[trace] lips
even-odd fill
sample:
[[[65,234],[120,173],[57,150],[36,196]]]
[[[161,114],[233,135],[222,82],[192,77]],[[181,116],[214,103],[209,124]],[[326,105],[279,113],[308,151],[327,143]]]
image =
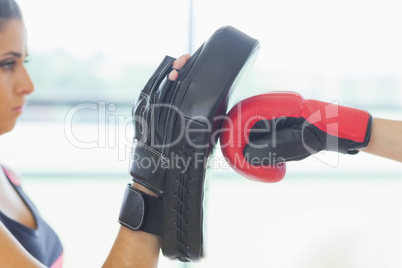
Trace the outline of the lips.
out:
[[[23,110],[25,103],[22,103],[22,104],[12,108],[12,111],[18,113],[22,113],[23,111]]]

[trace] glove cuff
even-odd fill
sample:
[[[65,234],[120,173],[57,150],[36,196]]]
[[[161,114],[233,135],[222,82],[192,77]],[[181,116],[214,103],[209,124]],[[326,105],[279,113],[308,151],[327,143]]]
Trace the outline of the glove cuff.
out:
[[[124,226],[131,230],[136,231],[142,231],[156,235],[162,236],[162,231],[163,211],[162,200],[158,198],[148,195],[138,190],[131,187],[131,184],[128,184],[126,188],[120,212],[119,219],[119,223]]]
[[[362,143],[358,144],[358,148],[350,149],[345,153],[350,154],[352,154],[351,155],[359,153],[360,151],[365,149],[369,143],[370,141],[372,129],[373,122],[373,118],[371,114],[370,113],[367,125],[366,132],[364,139],[364,140]]]

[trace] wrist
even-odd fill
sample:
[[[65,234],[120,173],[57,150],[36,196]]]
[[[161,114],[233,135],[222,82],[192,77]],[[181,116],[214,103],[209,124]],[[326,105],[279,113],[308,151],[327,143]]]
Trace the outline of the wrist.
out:
[[[160,196],[156,193],[150,190],[144,186],[136,182],[133,182],[132,186],[131,187],[140,191],[148,195],[155,197],[159,197]]]
[[[102,267],[104,268],[111,267],[157,267],[161,243],[161,239],[156,235],[140,231],[134,232],[123,226],[121,226],[114,244],[107,259]]]
[[[120,224],[133,231],[142,231],[160,236],[162,235],[162,229],[161,225],[163,221],[163,207],[162,198],[153,196],[141,191],[141,186],[133,186],[128,184],[124,195],[119,217]]]

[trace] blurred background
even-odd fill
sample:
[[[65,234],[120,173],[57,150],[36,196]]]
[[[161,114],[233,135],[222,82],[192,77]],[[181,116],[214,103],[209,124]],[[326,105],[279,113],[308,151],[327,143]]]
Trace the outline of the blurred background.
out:
[[[36,88],[16,129],[0,138],[0,162],[8,165],[22,174],[24,187],[44,216],[59,234],[65,247],[65,267],[100,267],[107,256],[119,228],[117,219],[125,184],[129,182],[129,154],[133,132],[131,124],[131,106],[148,78],[165,55],[177,57],[185,53],[192,53],[220,26],[231,25],[259,40],[261,49],[254,65],[238,88],[238,92],[231,105],[244,98],[269,91],[288,90],[297,91],[305,97],[366,109],[376,117],[401,120],[402,111],[402,37],[400,33],[402,22],[400,2],[395,0],[284,1],[174,0],[167,1],[89,0],[19,0],[28,31],[30,61],[27,66]],[[214,267],[337,268],[402,267],[402,207],[402,168],[400,163],[361,153],[355,157],[323,152],[298,163],[289,163],[286,177],[281,183],[265,184],[251,182],[232,171],[217,150],[209,182],[207,221],[207,258],[200,263],[185,264],[160,258],[160,267]]]

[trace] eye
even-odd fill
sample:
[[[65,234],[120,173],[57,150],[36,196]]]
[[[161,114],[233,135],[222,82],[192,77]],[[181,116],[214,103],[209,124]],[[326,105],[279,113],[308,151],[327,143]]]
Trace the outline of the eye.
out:
[[[13,70],[14,65],[15,67],[16,62],[14,61],[8,61],[0,63],[0,67],[6,70]]]

